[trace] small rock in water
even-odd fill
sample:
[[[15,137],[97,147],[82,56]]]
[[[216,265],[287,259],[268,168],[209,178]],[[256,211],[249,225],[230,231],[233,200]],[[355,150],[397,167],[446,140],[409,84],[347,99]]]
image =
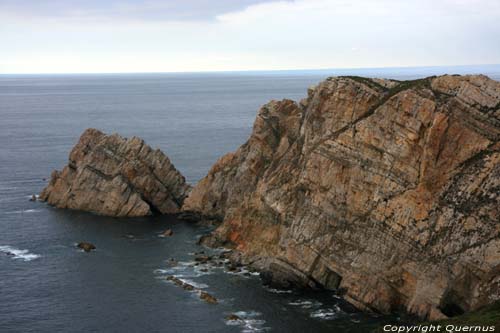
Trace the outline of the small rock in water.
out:
[[[202,263],[207,263],[210,259],[211,261],[211,257],[209,256],[204,255],[200,255],[195,258],[195,261]]]
[[[184,284],[185,283],[181,281],[181,280],[176,277],[172,275],[170,275],[165,278],[170,281],[171,281],[178,286],[183,286]]]
[[[242,319],[238,316],[235,314],[232,314],[228,315],[225,319],[228,321],[241,321]]]
[[[217,299],[213,296],[207,293],[208,292],[201,291],[200,295],[200,299],[201,299],[210,304],[218,304],[218,303]]]
[[[228,251],[224,252],[219,255],[219,259],[228,259],[230,256],[232,252],[233,251]]]
[[[182,286],[183,289],[186,290],[190,291],[194,290],[194,286],[190,285],[192,284],[184,283]]]
[[[165,230],[160,236],[163,237],[169,237],[173,235],[173,231],[170,229]]]
[[[97,248],[92,243],[86,242],[81,242],[77,244],[77,247],[82,249],[86,252],[91,252],[89,251],[94,250]]]
[[[37,199],[36,195],[33,194],[30,199],[30,201],[36,201]]]

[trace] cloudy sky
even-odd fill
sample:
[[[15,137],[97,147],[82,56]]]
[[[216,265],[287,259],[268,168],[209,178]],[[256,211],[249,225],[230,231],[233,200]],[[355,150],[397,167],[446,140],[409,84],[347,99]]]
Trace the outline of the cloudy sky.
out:
[[[0,73],[69,73],[92,72],[155,72],[342,68],[480,64],[500,64],[500,0],[306,0],[284,1],[260,0],[41,0],[0,0]]]

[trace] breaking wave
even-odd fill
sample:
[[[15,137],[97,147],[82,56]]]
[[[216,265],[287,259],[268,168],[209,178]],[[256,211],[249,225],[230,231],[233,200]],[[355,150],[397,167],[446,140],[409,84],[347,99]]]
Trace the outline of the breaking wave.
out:
[[[12,259],[20,259],[24,261],[31,261],[36,259],[40,257],[40,255],[28,252],[30,251],[28,250],[23,250],[19,249],[9,246],[0,246],[0,252],[2,252],[6,254],[7,255],[12,257]]]

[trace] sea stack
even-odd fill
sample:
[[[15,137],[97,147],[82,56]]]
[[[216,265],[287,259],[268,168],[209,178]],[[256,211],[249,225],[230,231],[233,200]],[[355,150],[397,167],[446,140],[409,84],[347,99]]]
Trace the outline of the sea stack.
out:
[[[68,165],[64,167],[62,171],[53,171],[49,184],[40,194],[40,199],[59,208],[66,208],[87,211],[102,215],[121,217],[133,217],[149,215],[155,212],[163,214],[172,213],[178,213],[190,188],[185,179],[175,168],[166,155],[159,150],[154,150],[146,144],[142,139],[135,137],[129,139],[121,137],[117,134],[107,135],[96,129],[87,129],[81,136],[79,141],[70,153]]]
[[[309,89],[308,97],[298,103],[290,100],[272,101],[261,108],[248,141],[235,152],[222,157],[192,191],[184,203],[183,210],[224,220],[206,243],[231,245],[271,279],[278,277],[275,283],[313,285],[337,290],[358,308],[387,313],[403,310],[424,318],[437,319],[477,309],[500,298],[500,83],[481,75],[466,76],[447,75],[411,81],[380,80],[355,77],[332,77]]]

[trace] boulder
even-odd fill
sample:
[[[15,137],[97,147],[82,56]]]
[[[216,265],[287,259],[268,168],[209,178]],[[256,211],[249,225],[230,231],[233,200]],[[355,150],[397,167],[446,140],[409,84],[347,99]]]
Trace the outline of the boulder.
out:
[[[66,208],[87,211],[102,215],[121,217],[132,217],[150,215],[155,212],[163,214],[179,212],[184,200],[190,189],[184,178],[175,168],[166,155],[159,150],[154,150],[141,139],[134,137],[129,139],[121,137],[117,134],[107,135],[96,129],[86,129],[70,153],[68,165],[64,167],[62,171],[53,171],[48,186],[40,193],[40,199],[59,208]]]
[[[163,237],[169,237],[173,235],[173,231],[170,229],[165,230],[160,236]]]
[[[231,314],[229,315],[224,319],[227,321],[242,321],[242,318],[241,318],[235,314]]]
[[[210,304],[218,304],[218,302],[216,298],[208,293],[203,291],[201,291],[200,294],[200,299],[201,299]]]
[[[89,252],[96,249],[95,245],[91,243],[87,242],[81,242],[77,244],[77,247],[84,250],[85,252]]]
[[[206,263],[212,259],[212,257],[211,256],[203,255],[199,255],[195,257],[195,261],[201,263]]]
[[[194,286],[190,285],[192,284],[184,283],[182,286],[183,289],[189,291],[191,291],[195,289]]]

